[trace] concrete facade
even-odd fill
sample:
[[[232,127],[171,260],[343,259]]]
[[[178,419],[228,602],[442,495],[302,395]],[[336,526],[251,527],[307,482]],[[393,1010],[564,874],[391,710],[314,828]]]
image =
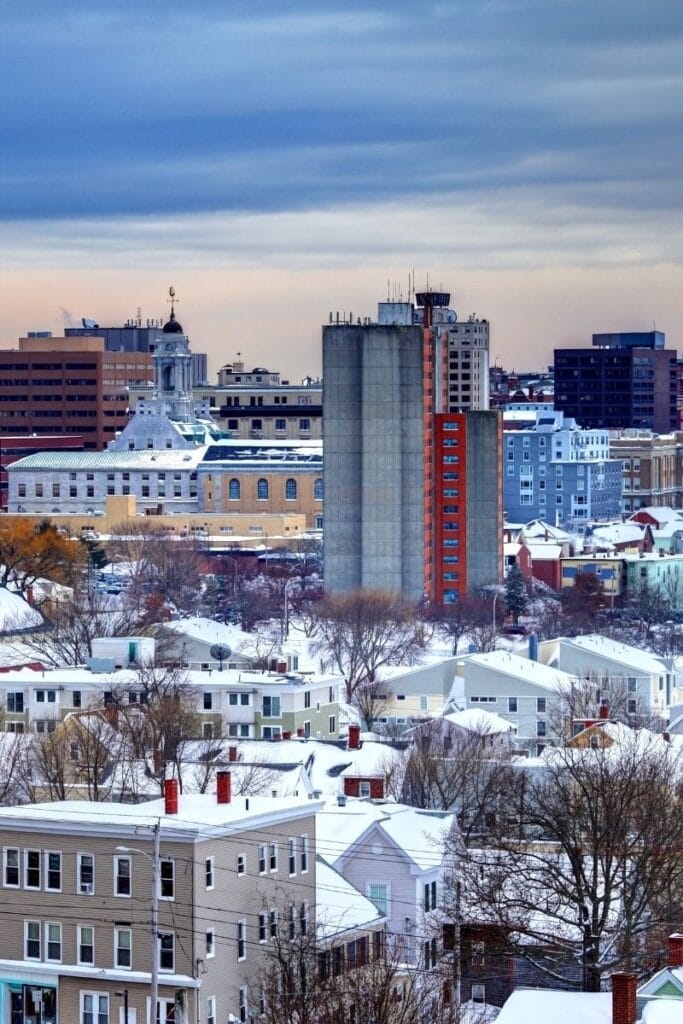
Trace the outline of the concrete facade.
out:
[[[325,526],[325,578],[328,589],[344,591],[359,587],[376,587],[403,592],[407,597],[419,601],[424,593],[423,328],[414,325],[342,324],[323,328],[323,378],[325,382],[324,444],[327,512]]]

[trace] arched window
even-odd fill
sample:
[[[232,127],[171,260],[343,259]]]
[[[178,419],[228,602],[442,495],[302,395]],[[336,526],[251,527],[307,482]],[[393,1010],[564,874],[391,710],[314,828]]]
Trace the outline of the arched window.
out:
[[[262,478],[257,481],[257,500],[267,500],[269,496],[269,492],[268,481]]]
[[[314,481],[314,500],[321,501],[323,500],[324,489],[323,488],[323,478],[319,478]]]
[[[229,500],[239,500],[241,495],[240,494],[240,483],[238,479],[234,478],[229,480],[229,495],[228,493]]]
[[[286,480],[285,489],[285,496],[286,500],[296,500],[297,496],[297,484],[295,479],[291,478]]]

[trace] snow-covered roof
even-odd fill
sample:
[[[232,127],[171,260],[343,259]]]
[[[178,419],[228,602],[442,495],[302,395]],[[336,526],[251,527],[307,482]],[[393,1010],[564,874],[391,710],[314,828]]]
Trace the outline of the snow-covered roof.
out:
[[[533,561],[551,560],[556,561],[562,556],[563,550],[561,546],[553,542],[548,542],[537,540],[525,542]]]
[[[358,777],[372,777],[385,776],[402,758],[402,752],[397,750],[386,743],[369,741],[365,741],[359,749],[350,749],[345,752],[347,759],[351,763],[341,772],[342,776]]]
[[[498,1015],[497,1024],[532,1024],[532,1022],[560,1024],[612,1024],[612,993],[561,992],[552,990],[518,989],[511,994]]]
[[[461,728],[484,736],[493,734],[514,732],[515,728],[511,722],[494,713],[481,709],[472,708],[445,714],[443,719]]]
[[[218,804],[215,794],[183,794],[179,796],[178,813],[166,815],[164,799],[152,800],[137,804],[107,803],[88,801],[61,801],[0,808],[0,822],[4,828],[13,827],[52,833],[61,831],[111,835],[132,834],[136,829],[150,830],[159,822],[162,837],[180,837],[190,841],[203,840],[262,822],[272,822],[281,817],[285,820],[315,813],[322,805],[307,798],[234,797],[229,804]]]
[[[599,544],[613,545],[629,543],[638,543],[642,541],[645,528],[645,524],[634,522],[619,522],[594,527],[591,531],[588,539]]]
[[[645,650],[613,640],[600,634],[589,634],[568,638],[564,637],[559,638],[560,650],[560,664],[562,664],[562,651],[573,647],[590,654],[603,657],[615,662],[622,664],[625,668],[636,669],[642,673],[659,675],[668,671],[661,659]]]
[[[572,541],[574,539],[573,535],[557,527],[542,520],[533,520],[523,525],[523,540],[525,541],[530,538],[538,538],[553,539],[560,542]]]
[[[328,803],[316,818],[316,847],[330,863],[335,864],[375,826],[421,870],[426,871],[438,868],[442,864],[444,839],[452,824],[453,815],[424,811],[402,804],[388,802],[377,804],[361,801],[352,801],[343,807]]]
[[[652,518],[656,523],[661,524],[673,521],[680,521],[683,525],[683,517],[680,510],[665,506],[660,507],[654,506],[646,506],[638,509],[637,513],[633,513],[632,519],[637,515],[645,514]]]
[[[43,623],[43,618],[39,612],[33,608],[17,593],[5,588],[0,588],[0,632],[17,632],[40,627]]]
[[[205,617],[195,616],[178,619],[173,619],[162,623],[161,628],[166,631],[186,637],[194,641],[210,645],[217,644],[229,646],[233,653],[238,653],[241,646],[247,642],[253,642],[254,636],[240,629],[237,625],[229,623],[222,623]]]
[[[37,471],[45,472],[98,470],[105,471],[188,469],[195,469],[201,461],[207,449],[205,446],[191,449],[151,449],[115,451],[111,450],[97,451],[59,451],[34,453],[16,461],[6,468],[8,472]]]
[[[374,904],[338,872],[319,854],[316,858],[316,921],[319,933],[324,938],[330,938],[342,932],[366,928],[380,925],[385,919],[378,911]]]
[[[478,669],[483,668],[539,686],[552,691],[564,691],[571,686],[573,677],[567,673],[538,662],[507,651],[498,650],[490,652],[473,654],[464,658],[465,679],[467,691],[467,679],[475,676]]]
[[[641,1018],[642,1024],[680,1024],[683,1011],[680,998],[670,998],[662,997],[648,1000],[643,1009]]]

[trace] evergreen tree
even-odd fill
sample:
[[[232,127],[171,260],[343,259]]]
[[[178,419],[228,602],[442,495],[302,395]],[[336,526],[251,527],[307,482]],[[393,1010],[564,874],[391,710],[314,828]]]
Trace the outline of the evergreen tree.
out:
[[[507,613],[512,616],[514,624],[518,624],[519,616],[523,614],[526,610],[528,605],[528,596],[526,584],[523,576],[517,564],[511,566],[507,575],[505,583],[505,596]]]

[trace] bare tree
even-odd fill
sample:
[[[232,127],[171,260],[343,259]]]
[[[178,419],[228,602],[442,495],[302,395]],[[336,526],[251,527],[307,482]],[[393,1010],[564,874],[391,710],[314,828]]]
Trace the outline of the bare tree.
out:
[[[388,683],[377,680],[361,682],[355,689],[352,702],[362,719],[366,730],[372,731],[377,720],[384,716],[393,703],[394,697],[392,690]]]
[[[111,538],[107,545],[107,553],[111,560],[122,564],[125,568],[129,584],[128,600],[137,604],[140,614],[150,595],[157,595],[167,605],[181,614],[195,614],[202,609],[202,573],[204,562],[201,548],[195,537],[179,537],[163,533],[151,527],[144,520],[139,523],[128,523],[112,530]]]
[[[426,641],[425,624],[419,620],[416,608],[399,594],[375,589],[360,589],[343,594],[327,595],[318,604],[311,648],[320,658],[323,668],[335,669],[345,677],[347,701],[352,702],[355,691],[360,684],[374,681],[380,668],[389,664],[413,664],[421,657]]]
[[[557,978],[567,981],[574,965],[581,965],[583,989],[598,992],[605,973],[619,969],[642,973],[646,958],[665,932],[676,926],[683,903],[683,816],[680,812],[680,770],[674,750],[657,736],[646,742],[637,732],[617,748],[579,751],[570,749],[552,751],[542,772],[518,771],[515,791],[507,798],[505,812],[493,824],[486,837],[470,843],[467,857],[460,860],[461,883],[478,914],[507,933],[511,948]]]
[[[456,655],[460,643],[473,629],[481,626],[484,621],[492,625],[492,615],[489,603],[479,595],[470,593],[464,596],[459,600],[451,604],[440,606],[431,606],[428,610],[428,616],[435,624],[438,631],[449,640],[452,646],[452,653]]]

